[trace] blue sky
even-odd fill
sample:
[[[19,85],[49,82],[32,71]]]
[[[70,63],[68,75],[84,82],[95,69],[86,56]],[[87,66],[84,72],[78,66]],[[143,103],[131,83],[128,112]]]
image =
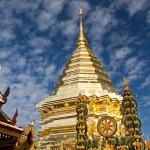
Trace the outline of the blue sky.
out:
[[[79,26],[79,1],[75,0],[10,0],[0,0],[0,66],[0,91],[4,92],[7,86],[10,86],[11,90],[7,103],[3,108],[11,118],[15,112],[15,108],[19,109],[18,123],[16,124],[19,126],[27,125],[37,116],[36,128],[38,128],[39,113],[35,110],[35,105],[47,96],[53,88],[67,60],[75,48],[75,45],[78,34]],[[137,96],[136,98],[139,104],[139,111],[143,124],[143,131],[145,139],[150,139],[150,87],[150,31],[150,0],[145,0],[86,0],[81,3],[83,4],[84,16],[83,20],[86,36],[88,40],[90,48],[99,60],[120,94],[123,94],[123,75],[127,78],[129,84],[133,92]]]

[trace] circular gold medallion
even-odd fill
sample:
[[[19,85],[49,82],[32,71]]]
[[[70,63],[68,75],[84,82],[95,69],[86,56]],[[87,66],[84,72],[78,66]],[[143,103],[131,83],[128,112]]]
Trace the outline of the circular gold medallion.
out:
[[[112,135],[116,132],[117,128],[117,124],[114,118],[113,118],[109,116],[104,116],[106,117],[102,117],[98,122],[97,125],[97,129],[100,135],[104,137],[108,137]]]

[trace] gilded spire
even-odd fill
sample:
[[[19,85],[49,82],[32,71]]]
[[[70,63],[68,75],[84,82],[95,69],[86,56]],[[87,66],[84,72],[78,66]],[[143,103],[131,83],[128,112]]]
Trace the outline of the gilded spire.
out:
[[[127,82],[126,78],[124,76],[124,89],[126,90],[130,90],[130,89]]]
[[[80,18],[80,23],[79,36],[76,44],[78,48],[83,47],[87,47],[88,45],[87,40],[86,40],[83,27],[82,20],[83,13],[82,6],[80,6],[80,10],[79,14]]]
[[[124,84],[125,86],[128,85],[126,78],[124,76]]]

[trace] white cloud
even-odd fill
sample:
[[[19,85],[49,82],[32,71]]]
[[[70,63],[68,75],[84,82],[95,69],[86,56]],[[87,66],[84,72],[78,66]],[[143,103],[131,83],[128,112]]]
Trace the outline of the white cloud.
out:
[[[136,79],[140,79],[143,75],[143,72],[144,68],[146,65],[145,61],[140,59],[137,57],[132,57],[127,59],[125,64],[124,65],[125,68],[124,68],[127,75],[127,79],[129,82],[136,81]]]
[[[129,58],[126,62],[125,66],[127,71],[132,70],[132,68],[136,65],[137,61],[137,57],[131,57],[133,58]]]
[[[150,105],[150,96],[143,96],[142,99],[143,103],[142,103],[144,107],[149,107]]]
[[[43,53],[45,49],[39,48],[37,48],[31,51],[33,52],[31,53],[35,54],[39,54]]]
[[[54,0],[48,1],[50,0],[44,0],[43,2],[43,6],[45,9],[45,10],[49,11],[54,15],[58,15],[62,10],[65,4],[65,0]]]
[[[131,53],[132,51],[133,50],[127,47],[123,47],[115,51],[115,58],[118,59],[123,59],[127,57],[127,55]]]
[[[107,49],[111,50],[114,49],[119,46],[120,48],[120,45],[126,47],[124,46],[128,46],[130,44],[136,43],[137,39],[137,37],[130,35],[131,34],[127,31],[126,31],[122,30],[124,31],[111,32],[110,36],[109,34],[108,40],[110,43],[107,48]],[[139,44],[139,41],[138,42]]]
[[[142,74],[143,72],[143,67],[146,65],[144,61],[140,60],[142,61],[139,61],[138,57],[133,57],[131,58],[130,58],[126,61],[125,66],[125,68],[128,74],[131,75],[136,74],[139,75],[137,74]]]
[[[13,2],[16,2],[14,1],[15,0],[11,1],[5,0],[7,1],[0,1],[0,11],[1,9],[0,18],[1,22],[0,23],[0,42],[2,42],[6,44],[10,42],[12,40],[16,38],[16,33],[15,35],[14,29],[16,26],[20,26],[22,23],[21,19],[19,19],[15,17],[14,16],[14,11],[15,11]],[[16,7],[18,6],[17,4]]]
[[[114,13],[112,9],[103,8],[99,6],[98,6],[89,14],[88,19],[89,17],[88,22],[88,24],[91,24],[90,30],[89,30],[88,34],[92,36],[93,37],[95,38],[93,39],[91,40],[94,40],[99,41],[103,36],[105,33],[109,31],[112,27],[116,25],[117,21],[114,17],[114,16],[113,12]]]
[[[12,1],[6,0],[4,1],[0,1],[0,5],[3,15],[5,15],[5,17],[12,17],[14,12],[17,14],[20,14],[25,12],[28,17],[34,16],[33,15],[38,8],[41,3],[41,0],[37,0],[33,2],[32,1],[24,0],[20,1],[16,0],[10,0]],[[26,13],[26,12],[30,12],[31,13]],[[12,19],[14,19],[13,17]]]
[[[127,47],[122,47],[119,49],[114,50],[116,49],[111,50],[111,52],[107,53],[110,55],[109,64],[107,65],[105,65],[108,71],[109,76],[112,78],[117,77],[115,76],[123,78],[124,75],[122,73],[122,69],[124,65],[126,62],[126,60],[129,55],[130,54],[135,50],[128,48],[130,47],[125,46]],[[118,82],[117,84],[118,88],[120,85]],[[123,71],[126,71],[126,68],[124,68]]]
[[[40,12],[40,13],[37,17],[37,21],[36,19],[39,29],[39,30],[43,30],[43,31],[48,29],[51,26],[57,23],[56,22],[56,21],[59,14],[62,10],[65,4],[65,1],[63,0],[54,0],[48,1],[50,0],[44,0],[42,4],[43,8]]]
[[[127,78],[128,83],[132,83],[132,82],[137,80],[138,78],[139,80],[139,75],[137,74],[130,74],[132,75],[128,75]]]
[[[150,6],[149,0],[117,0],[111,5],[116,7],[119,8],[123,8],[127,9],[130,15],[131,16],[132,16],[138,12],[143,10],[147,8],[148,6],[149,4]]]
[[[128,10],[131,16],[138,12],[139,11],[143,10],[143,8],[144,10],[147,5],[148,1],[146,0],[132,0],[132,1],[128,3]]]
[[[0,31],[0,42],[7,42],[8,40],[8,42],[13,39],[15,39],[16,36],[15,35],[12,30],[8,29],[7,29]]]
[[[54,17],[53,19],[54,16],[50,13],[46,11],[42,11],[38,17],[37,18],[37,23],[40,31],[41,30],[46,30],[53,24],[55,24],[55,20],[56,21]]]
[[[8,58],[11,54],[11,50],[10,52],[7,48],[5,49],[0,49],[1,53],[0,51],[0,57],[1,59],[5,59]]]
[[[114,10],[111,8],[102,7],[99,5],[97,5],[94,9],[87,14],[88,20],[84,22],[85,34],[90,40],[87,41],[91,41],[89,43],[89,48],[90,46],[96,56],[98,57],[96,58],[100,58],[101,61],[103,61],[101,57],[100,56],[104,50],[104,49],[101,43],[102,41],[102,39],[106,33],[108,33],[111,29],[117,25],[117,21],[114,14]],[[105,63],[102,62],[104,66]],[[88,30],[87,28],[88,26]]]
[[[140,61],[136,63],[132,69],[131,71],[130,69],[129,75],[137,74],[138,75],[143,74],[143,69],[146,65],[144,61]],[[132,63],[132,65],[133,65],[133,64]]]
[[[45,69],[45,73],[47,77],[48,76],[52,74],[55,70],[55,65],[53,65],[49,66],[49,67]]]
[[[140,88],[144,88],[148,86],[150,86],[150,75],[146,77],[144,81],[141,85]]]
[[[31,37],[30,41],[29,42],[30,46],[34,47],[35,48],[42,48],[51,44],[51,41],[43,37]]]
[[[18,63],[17,61],[18,66],[22,68],[23,67],[25,67],[26,63],[26,59],[25,58],[20,56],[18,59]]]
[[[62,34],[66,36],[69,36],[69,38],[76,34],[77,32],[78,34],[77,30],[78,32],[78,27],[76,23],[76,22],[73,21],[75,20],[66,20],[68,21],[64,21],[60,22],[60,23],[59,27],[60,25],[59,30],[61,30]]]

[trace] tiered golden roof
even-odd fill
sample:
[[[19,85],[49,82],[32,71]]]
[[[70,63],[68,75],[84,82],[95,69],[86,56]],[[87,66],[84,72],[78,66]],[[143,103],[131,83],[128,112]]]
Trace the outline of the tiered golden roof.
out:
[[[78,84],[78,88],[83,87],[84,85],[84,90],[90,91],[89,90],[91,89],[87,89],[87,87],[86,83],[97,84],[97,83],[102,84],[98,86],[103,88],[98,90],[107,90],[112,92],[116,91],[115,90],[110,79],[108,77],[106,73],[103,69],[101,65],[88,47],[88,43],[86,38],[85,37],[84,30],[82,22],[82,16],[83,14],[82,7],[80,7],[80,24],[79,35],[76,44],[76,48],[75,50],[69,59],[62,73],[59,78],[59,80],[55,87],[57,90],[62,86],[66,86],[69,84]],[[96,86],[94,85],[94,87],[98,87]]]

